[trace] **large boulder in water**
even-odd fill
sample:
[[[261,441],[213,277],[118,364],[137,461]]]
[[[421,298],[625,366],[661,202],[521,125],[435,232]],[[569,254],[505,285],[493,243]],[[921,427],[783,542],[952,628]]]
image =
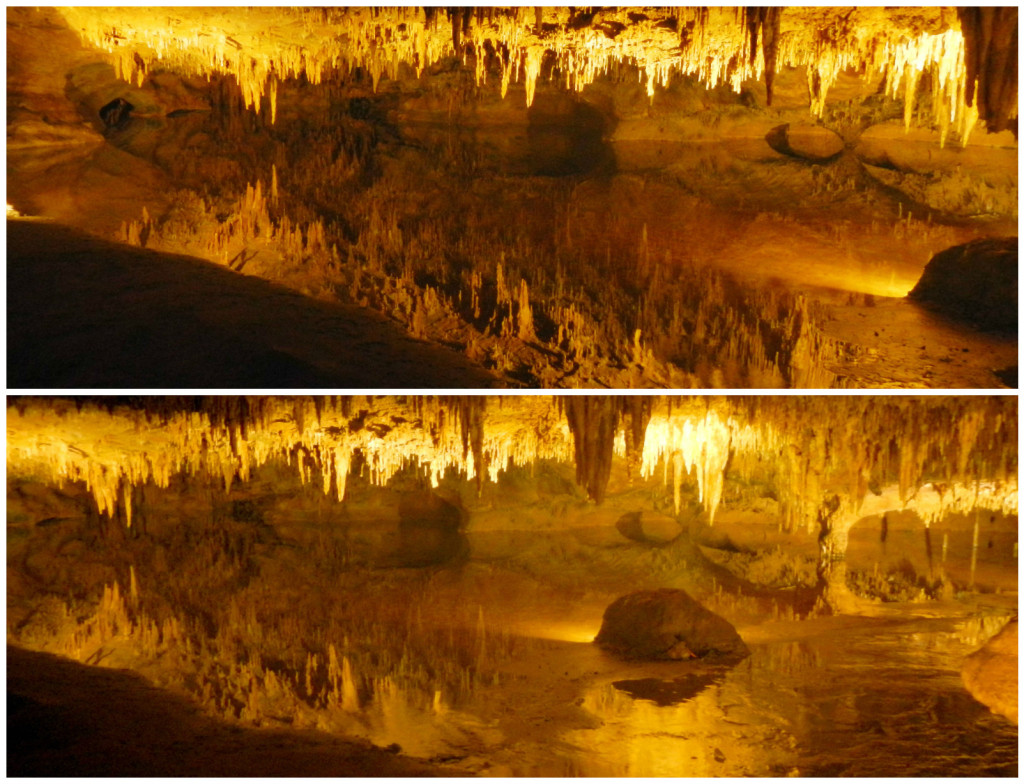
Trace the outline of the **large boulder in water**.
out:
[[[793,126],[787,123],[774,128],[766,134],[765,139],[770,147],[781,154],[806,160],[813,163],[825,163],[837,158],[844,148],[844,141],[832,131],[820,126],[799,125]]]
[[[947,249],[935,255],[926,267],[918,283],[910,293],[909,298],[927,305],[932,309],[954,319],[965,321],[985,330],[1016,332],[1018,316],[1017,292],[1018,274],[1017,237],[981,239]]]
[[[601,646],[629,658],[652,659],[686,659],[711,655],[742,657],[749,654],[749,650],[731,624],[723,618],[708,610],[682,590],[672,589],[661,589],[632,593],[619,598],[606,609],[600,631],[594,641]]]
[[[679,523],[672,517],[654,512],[644,511],[638,511],[622,515],[616,523],[617,530],[626,538],[634,541],[657,546],[667,544],[680,536],[683,530]]]
[[[980,649],[966,657],[961,673],[966,688],[975,698],[993,711],[1010,719],[1014,724],[1018,724],[1018,623],[1016,619],[1009,623]]]

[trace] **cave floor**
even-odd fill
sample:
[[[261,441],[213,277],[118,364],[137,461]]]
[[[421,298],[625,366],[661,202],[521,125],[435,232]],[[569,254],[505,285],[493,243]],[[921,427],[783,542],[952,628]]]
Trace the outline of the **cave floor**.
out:
[[[369,388],[460,388],[493,386],[496,379],[457,352],[410,338],[406,332],[380,315],[356,306],[324,303],[255,278],[238,275],[205,261],[107,242],[53,222],[33,219],[7,221],[7,308],[8,386],[18,388]]]

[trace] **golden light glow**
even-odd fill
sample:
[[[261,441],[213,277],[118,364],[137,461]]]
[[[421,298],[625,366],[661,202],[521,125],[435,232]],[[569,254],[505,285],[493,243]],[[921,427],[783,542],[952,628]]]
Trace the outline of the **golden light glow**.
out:
[[[131,525],[130,488],[149,481],[166,488],[174,475],[205,476],[221,481],[225,489],[250,479],[254,468],[277,456],[294,466],[304,483],[314,483],[341,501],[356,452],[371,483],[383,486],[403,467],[417,467],[435,486],[452,470],[472,480],[481,472],[493,483],[506,469],[546,459],[572,463],[576,458],[572,433],[556,396],[524,396],[477,399],[355,396],[348,398],[247,398],[248,419],[231,415],[229,399],[213,399],[207,412],[167,410],[158,415],[124,407],[108,411],[90,403],[80,407],[72,401],[23,399],[8,408],[7,470],[37,475],[55,484],[81,480],[89,488],[101,513],[112,515],[120,508]],[[825,492],[836,492],[846,498],[850,516],[877,513],[889,508],[913,508],[931,520],[948,512],[987,507],[1011,514],[1017,511],[1016,418],[998,398],[898,399],[795,397],[768,398],[654,397],[639,467],[642,477],[662,476],[673,485],[677,514],[684,481],[696,482],[701,503],[712,521],[721,502],[727,467],[744,474],[747,465],[768,462],[777,473],[779,498],[791,524],[813,526]],[[625,437],[621,421],[613,441],[618,454],[625,454]],[[885,484],[882,490],[868,491],[871,480]]]
[[[600,630],[601,618],[599,617],[590,623],[582,623],[578,621],[539,621],[535,623],[516,623],[516,630],[526,636],[533,638],[567,642],[591,644]]]
[[[527,106],[532,104],[546,54],[554,57],[554,74],[567,89],[579,92],[598,77],[624,65],[634,66],[650,97],[676,75],[691,76],[710,89],[726,83],[737,93],[745,81],[763,78],[766,66],[760,46],[751,57],[749,33],[740,8],[600,9],[587,24],[574,23],[576,9],[545,7],[539,23],[534,8],[495,9],[472,16],[456,53],[452,26],[464,26],[462,16],[435,8],[429,19],[421,8],[378,8],[312,9],[286,8],[212,9],[176,8],[68,8],[60,11],[85,41],[107,52],[120,78],[140,85],[157,66],[195,75],[229,74],[238,82],[245,105],[259,112],[263,96],[268,96],[272,119],[276,114],[277,82],[303,75],[316,85],[329,69],[364,69],[376,90],[382,79],[397,80],[405,70],[418,76],[445,57],[472,58],[478,86],[488,79],[484,52],[495,52],[503,98],[512,83],[523,83]],[[953,127],[965,141],[978,115],[965,107],[964,39],[955,13],[936,8],[916,10],[921,18],[914,26],[880,8],[855,8],[841,16],[832,9],[794,7],[783,11],[778,34],[778,67],[806,68],[813,114],[822,114],[828,93],[843,71],[857,71],[869,82],[884,72],[888,94],[906,96],[907,124],[922,75],[932,74],[933,115],[945,135]]]

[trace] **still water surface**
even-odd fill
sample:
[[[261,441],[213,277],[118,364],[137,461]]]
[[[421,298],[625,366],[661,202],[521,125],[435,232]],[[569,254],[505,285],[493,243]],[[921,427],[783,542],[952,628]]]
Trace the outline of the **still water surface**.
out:
[[[615,682],[594,687],[585,696],[585,706],[604,721],[600,728],[569,733],[571,742],[580,748],[579,772],[586,775],[683,776],[1017,776],[1017,728],[975,701],[965,690],[959,676],[959,662],[973,647],[951,621],[923,620],[844,630],[797,641],[771,642],[752,646],[752,656],[722,676],[707,673],[708,684],[690,697],[701,676],[664,680],[662,689],[637,699],[637,683]]]
[[[962,659],[993,632],[976,621],[945,618],[836,618],[807,623],[772,624],[740,630],[750,638],[752,654],[733,668],[696,663],[622,663],[584,642],[563,642],[535,649],[521,667],[527,676],[510,676],[499,688],[489,689],[441,714],[405,707],[377,713],[374,742],[398,742],[406,753],[438,761],[474,775],[521,776],[813,776],[971,776],[1017,776],[1018,728],[972,699],[958,675]]]

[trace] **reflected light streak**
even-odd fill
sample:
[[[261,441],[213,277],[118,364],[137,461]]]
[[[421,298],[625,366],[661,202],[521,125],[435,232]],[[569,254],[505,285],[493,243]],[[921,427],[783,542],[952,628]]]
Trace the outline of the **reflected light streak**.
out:
[[[877,276],[851,275],[842,279],[841,288],[875,296],[897,298],[904,298],[917,283],[917,278],[894,272],[887,277],[883,275]]]
[[[592,622],[566,621],[543,622],[541,621],[517,625],[526,636],[541,639],[575,643],[592,644],[599,630],[601,621],[598,619]]]

